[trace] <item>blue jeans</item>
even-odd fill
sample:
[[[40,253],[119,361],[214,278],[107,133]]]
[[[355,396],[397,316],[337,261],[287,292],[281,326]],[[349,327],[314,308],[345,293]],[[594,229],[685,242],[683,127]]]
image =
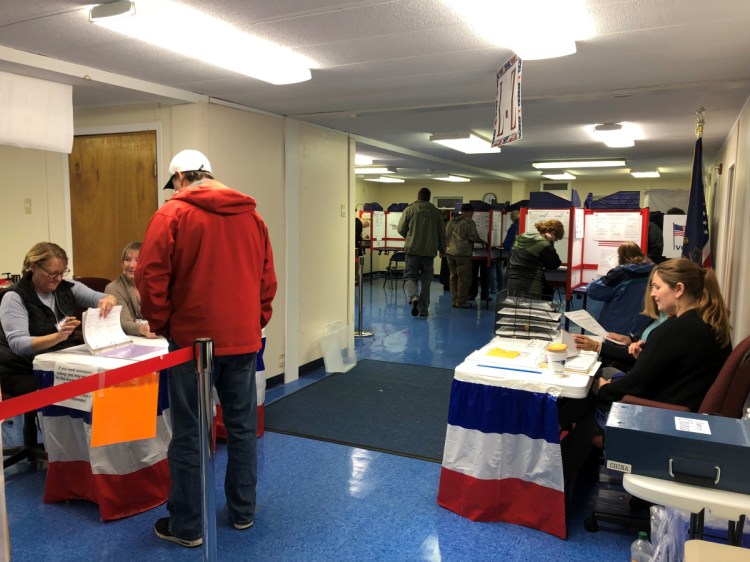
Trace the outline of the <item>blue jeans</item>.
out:
[[[430,302],[430,286],[434,276],[434,257],[419,256],[406,254],[405,269],[404,273],[405,281],[405,288],[407,295],[407,301],[410,302],[412,298],[417,296],[417,281],[420,281],[419,307],[419,314],[427,314]]]
[[[224,485],[229,515],[233,522],[246,522],[253,519],[256,503],[257,463],[257,393],[255,379],[257,352],[239,355],[214,356],[212,379],[222,406],[224,422],[228,434],[227,447],[228,459]],[[173,434],[168,451],[168,460],[172,481],[167,507],[170,513],[170,531],[176,536],[190,541],[202,536],[200,454],[198,409],[199,405],[198,376],[192,361],[172,368],[169,374],[169,409]],[[177,350],[178,346],[170,340],[169,351]]]

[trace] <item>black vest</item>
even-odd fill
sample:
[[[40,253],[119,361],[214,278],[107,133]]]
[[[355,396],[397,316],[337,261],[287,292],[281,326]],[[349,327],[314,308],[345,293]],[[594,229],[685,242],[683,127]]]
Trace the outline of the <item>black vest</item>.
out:
[[[20,296],[28,312],[29,324],[29,335],[34,336],[41,336],[56,333],[57,318],[51,309],[41,302],[31,281],[31,272],[27,272],[19,282],[8,290],[15,292]],[[0,377],[7,374],[32,375],[33,356],[22,357],[12,352],[8,344],[4,330],[0,323]],[[74,316],[76,309],[75,298],[72,290],[73,284],[63,279],[54,292],[57,313],[66,316]],[[76,345],[72,338],[69,338],[44,352],[50,352]]]

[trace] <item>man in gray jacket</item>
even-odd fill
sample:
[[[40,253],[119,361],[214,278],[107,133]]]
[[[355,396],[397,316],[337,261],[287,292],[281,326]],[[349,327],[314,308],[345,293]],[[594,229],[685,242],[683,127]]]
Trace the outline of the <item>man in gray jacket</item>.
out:
[[[474,209],[471,204],[462,204],[460,214],[455,215],[446,227],[447,247],[447,260],[450,271],[450,289],[452,306],[458,308],[471,308],[471,304],[467,299],[472,285],[472,255],[475,242],[486,246],[487,242],[479,236],[476,225],[473,219]]]
[[[428,311],[430,300],[430,285],[434,276],[434,270],[433,265],[436,254],[440,252],[441,258],[445,253],[445,230],[442,214],[430,201],[431,193],[429,189],[422,187],[418,193],[418,200],[406,208],[402,215],[398,225],[398,233],[406,239],[404,251],[406,255],[405,270],[405,287],[412,316],[428,316]],[[420,293],[417,297],[417,279],[421,282]]]

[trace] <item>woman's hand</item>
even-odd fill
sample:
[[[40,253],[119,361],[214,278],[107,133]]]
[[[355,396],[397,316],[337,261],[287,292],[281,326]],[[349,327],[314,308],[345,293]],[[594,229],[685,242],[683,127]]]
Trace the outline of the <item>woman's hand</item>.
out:
[[[152,339],[159,337],[158,335],[150,331],[150,328],[147,322],[141,322],[138,328],[140,335],[147,338]]]
[[[633,343],[631,338],[625,335],[609,332],[608,331],[607,337],[612,340],[623,345],[629,345]]]
[[[59,329],[57,334],[58,338],[58,343],[67,340],[70,336],[81,323],[81,322],[74,317],[66,317],[59,325]]]
[[[637,359],[642,351],[645,343],[642,339],[637,342],[635,342],[629,345],[628,351],[630,355]]]
[[[107,295],[99,300],[97,307],[99,308],[100,313],[100,317],[106,317],[112,309],[117,303],[116,297],[112,295]]]
[[[580,350],[599,352],[599,342],[587,336],[578,334],[574,334],[573,337],[576,344],[576,348]]]

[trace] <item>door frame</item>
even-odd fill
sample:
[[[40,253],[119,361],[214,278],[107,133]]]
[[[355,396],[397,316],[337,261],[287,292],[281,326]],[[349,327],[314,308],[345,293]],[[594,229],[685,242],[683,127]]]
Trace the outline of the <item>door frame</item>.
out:
[[[143,131],[156,131],[157,192],[157,209],[162,206],[165,201],[163,186],[167,179],[164,175],[163,165],[161,165],[163,152],[162,141],[162,122],[149,122],[145,123],[122,124],[90,127],[74,128],[74,136],[95,135],[142,132]],[[63,158],[63,183],[66,243],[67,252],[69,260],[69,267],[75,274],[75,257],[73,251],[71,206],[69,164],[69,158]]]

